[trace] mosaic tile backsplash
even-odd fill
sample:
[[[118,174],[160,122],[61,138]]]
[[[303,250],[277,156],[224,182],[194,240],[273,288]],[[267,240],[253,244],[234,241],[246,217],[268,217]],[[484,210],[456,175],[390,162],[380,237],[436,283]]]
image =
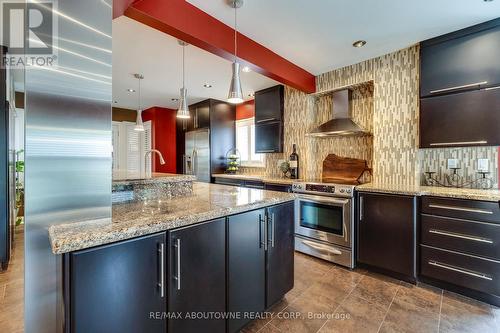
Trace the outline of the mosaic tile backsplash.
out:
[[[437,172],[440,177],[446,173],[446,160],[448,155],[461,160],[461,173],[467,179],[476,179],[477,158],[488,158],[494,185],[498,187],[498,147],[489,147],[418,150],[419,80],[419,46],[415,45],[386,55],[319,75],[316,79],[317,91],[324,91],[350,85],[373,81],[373,85],[355,90],[352,97],[352,117],[359,124],[373,133],[373,137],[343,137],[317,138],[305,136],[310,130],[332,117],[331,96],[315,97],[289,87],[285,87],[284,136],[285,154],[267,154],[265,174],[271,178],[281,175],[277,167],[278,161],[286,158],[290,155],[293,143],[297,144],[300,161],[300,176],[309,179],[320,178],[323,159],[329,154],[333,153],[342,156],[366,159],[373,170],[373,176],[366,175],[363,180],[390,185],[404,185],[411,186],[420,184],[424,181],[423,173],[430,168]]]

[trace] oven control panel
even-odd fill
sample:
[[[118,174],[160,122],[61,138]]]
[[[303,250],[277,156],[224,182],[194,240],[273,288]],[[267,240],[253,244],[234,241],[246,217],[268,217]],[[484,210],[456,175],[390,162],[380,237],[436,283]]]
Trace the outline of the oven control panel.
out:
[[[330,196],[349,197],[353,197],[354,186],[350,185],[330,184],[320,183],[292,183],[292,191],[299,193],[307,193],[325,195]]]

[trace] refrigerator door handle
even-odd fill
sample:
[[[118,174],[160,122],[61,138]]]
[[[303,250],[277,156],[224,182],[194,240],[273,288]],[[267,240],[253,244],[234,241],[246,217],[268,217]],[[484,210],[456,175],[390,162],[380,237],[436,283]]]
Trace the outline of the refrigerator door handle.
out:
[[[197,150],[195,149],[193,149],[192,158],[192,175],[197,175]]]

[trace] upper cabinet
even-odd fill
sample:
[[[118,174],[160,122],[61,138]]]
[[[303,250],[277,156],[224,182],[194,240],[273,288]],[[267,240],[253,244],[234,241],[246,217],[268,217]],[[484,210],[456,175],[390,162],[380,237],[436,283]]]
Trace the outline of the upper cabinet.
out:
[[[267,122],[276,121],[281,121],[283,117],[284,103],[284,85],[279,85],[273,87],[262,90],[255,92],[255,120],[256,124]]]
[[[279,85],[262,90],[255,93],[255,149],[256,153],[279,153],[283,152],[283,123],[284,101],[284,85]]]
[[[420,52],[420,147],[425,148],[494,145],[500,145],[500,136],[497,125],[500,119],[500,56],[500,19],[496,19],[491,21],[429,40],[422,42]]]
[[[462,90],[496,86],[500,84],[500,20],[495,20],[497,24],[490,23],[478,28],[473,27],[469,29],[427,41],[421,44],[421,80],[420,91],[421,97],[434,96],[439,94],[450,93]]]
[[[190,106],[189,108],[191,117],[189,121],[188,130],[192,130],[206,128],[210,128],[210,100],[206,100]]]

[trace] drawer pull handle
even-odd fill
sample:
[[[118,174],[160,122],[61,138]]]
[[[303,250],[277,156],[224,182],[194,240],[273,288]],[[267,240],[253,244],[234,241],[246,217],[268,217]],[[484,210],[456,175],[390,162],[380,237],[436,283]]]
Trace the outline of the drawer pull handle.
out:
[[[257,123],[261,123],[271,121],[278,120],[275,118],[265,118],[267,119],[262,119],[257,121]]]
[[[496,90],[496,89],[500,89],[500,86],[496,86],[494,87],[490,87],[485,89],[485,91]]]
[[[436,261],[428,261],[428,264],[434,266],[445,269],[457,272],[471,276],[483,279],[490,281],[494,280],[493,279],[492,277],[487,275],[483,273],[473,271],[446,264],[441,263]]]
[[[454,90],[472,87],[487,84],[488,82],[486,81],[482,81],[480,82],[472,83],[463,85],[450,87],[441,89],[433,90],[430,91],[431,94],[441,93],[442,92],[446,92]]]
[[[303,240],[302,243],[316,250],[326,252],[335,255],[341,255],[342,253],[342,252],[336,249],[331,249],[307,240]]]
[[[455,142],[444,142],[434,143],[430,143],[430,146],[450,146],[469,145],[482,144],[486,144],[489,142],[485,140],[481,140],[479,141],[473,141]]]
[[[445,231],[434,229],[430,229],[429,232],[430,233],[441,235],[458,238],[469,240],[473,241],[486,243],[491,244],[494,242],[490,239],[480,237],[457,233]]]
[[[433,204],[429,204],[429,208],[434,208],[452,210],[468,212],[475,213],[485,214],[489,214],[489,215],[493,214],[493,211],[489,210],[480,209],[463,207],[452,206],[442,205]]]

